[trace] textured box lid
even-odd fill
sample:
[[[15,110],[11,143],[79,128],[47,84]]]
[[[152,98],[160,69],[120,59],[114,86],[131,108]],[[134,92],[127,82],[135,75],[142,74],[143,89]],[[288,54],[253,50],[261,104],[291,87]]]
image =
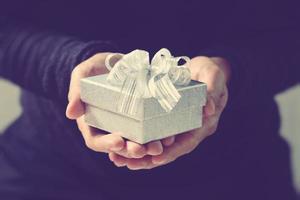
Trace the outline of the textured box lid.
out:
[[[110,85],[106,80],[108,74],[102,74],[104,75],[99,75],[81,79],[81,97],[82,101],[86,103],[105,110],[113,112],[117,112],[117,104],[119,95],[121,89],[115,86]],[[203,107],[206,103],[206,84],[196,81],[192,80],[189,85],[185,86],[176,86],[181,96],[180,100],[171,112],[182,112],[187,108],[192,106],[196,106]],[[122,115],[141,121],[145,120],[162,115],[168,114],[154,97],[148,98],[142,98],[141,103],[134,116],[131,115],[121,114]]]

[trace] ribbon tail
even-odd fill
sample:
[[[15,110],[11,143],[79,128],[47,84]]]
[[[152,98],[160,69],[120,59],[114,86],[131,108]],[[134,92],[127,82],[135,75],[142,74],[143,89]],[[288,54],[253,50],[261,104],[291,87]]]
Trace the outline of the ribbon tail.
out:
[[[168,75],[167,74],[155,81],[155,77],[152,77],[152,78],[149,83],[149,88],[152,94],[158,101],[162,107],[166,112],[170,112],[176,105],[181,97],[177,90],[171,81]]]
[[[117,111],[124,114],[131,115],[135,115],[137,111],[138,105],[140,103],[141,99],[141,95],[139,91],[137,89],[137,79],[134,77],[132,77],[128,76],[125,80],[121,89],[121,90],[117,105]]]

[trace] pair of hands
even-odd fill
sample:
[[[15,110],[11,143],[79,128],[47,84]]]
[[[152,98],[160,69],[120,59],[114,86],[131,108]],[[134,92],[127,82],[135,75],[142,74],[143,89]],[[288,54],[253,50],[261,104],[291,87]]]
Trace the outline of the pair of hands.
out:
[[[226,84],[229,79],[230,72],[228,63],[223,58],[211,58],[200,56],[192,59],[189,68],[190,68],[193,80],[197,80],[207,84],[208,94],[207,104],[204,108],[203,123],[202,127],[191,131],[157,141],[150,142],[143,145],[124,139],[116,133],[111,133],[107,134],[100,130],[89,126],[85,123],[84,119],[85,105],[80,99],[80,79],[91,76],[108,73],[104,63],[106,56],[110,53],[99,53],[88,59],[75,67],[72,73],[68,98],[69,102],[66,111],[66,116],[70,119],[76,120],[79,129],[85,141],[87,147],[97,152],[108,153],[110,159],[116,166],[121,167],[127,166],[130,170],[151,169],[171,162],[182,156],[191,152],[207,137],[216,131],[221,114],[226,105],[228,98],[228,92]]]

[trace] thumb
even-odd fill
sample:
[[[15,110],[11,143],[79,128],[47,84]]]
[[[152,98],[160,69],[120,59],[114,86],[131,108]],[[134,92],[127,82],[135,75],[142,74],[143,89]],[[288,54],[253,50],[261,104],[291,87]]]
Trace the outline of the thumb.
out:
[[[67,118],[72,119],[76,119],[82,116],[83,115],[85,111],[84,107],[84,103],[81,101],[80,96],[80,79],[84,77],[84,73],[78,65],[73,71],[71,77],[69,91],[68,97],[69,103],[67,106],[66,110],[66,114]]]
[[[83,102],[81,101],[80,96],[80,86],[76,83],[80,81],[75,81],[73,78],[71,81],[68,98],[69,100],[69,102],[67,106],[66,113],[67,118],[72,119],[76,119],[80,117],[84,114],[85,110],[85,107]]]
[[[85,111],[84,104],[80,99],[81,98],[75,98],[71,100],[68,105],[66,110],[66,114],[67,118],[72,119],[76,119],[80,117],[84,114]]]

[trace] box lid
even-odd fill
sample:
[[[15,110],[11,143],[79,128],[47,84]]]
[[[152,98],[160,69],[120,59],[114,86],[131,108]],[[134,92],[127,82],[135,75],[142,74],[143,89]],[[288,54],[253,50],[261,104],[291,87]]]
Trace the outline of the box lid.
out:
[[[81,100],[86,103],[105,110],[112,112],[117,112],[117,105],[118,99],[121,89],[118,87],[109,84],[106,80],[108,74],[102,74],[104,75],[99,75],[81,79]],[[175,86],[180,94],[181,98],[171,112],[182,112],[190,107],[203,107],[206,103],[206,84],[204,83],[192,80],[189,85],[185,86]],[[145,120],[162,115],[168,114],[161,106],[157,100],[153,96],[148,98],[142,98],[139,106],[135,115],[128,115],[121,113],[119,114],[141,121]]]

